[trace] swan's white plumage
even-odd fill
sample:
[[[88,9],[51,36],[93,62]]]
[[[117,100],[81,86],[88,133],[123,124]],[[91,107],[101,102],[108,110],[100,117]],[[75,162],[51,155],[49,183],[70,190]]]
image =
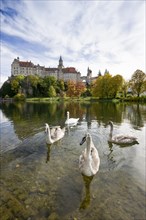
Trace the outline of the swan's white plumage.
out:
[[[81,146],[86,140],[87,145],[83,152],[82,153],[79,158],[79,169],[81,173],[87,176],[92,176],[96,174],[98,172],[100,164],[100,158],[97,150],[92,140],[92,137],[88,132],[82,140],[80,144]]]
[[[113,122],[111,121],[109,121],[110,129],[109,139],[108,141],[112,143],[119,144],[133,144],[138,143],[137,138],[133,136],[123,134],[115,135],[113,137]]]
[[[79,118],[70,118],[70,115],[68,110],[67,113],[67,118],[65,122],[66,125],[70,125],[73,126],[77,125],[77,124],[79,120]]]
[[[48,124],[46,122],[45,126],[46,140],[47,144],[52,144],[57,141],[63,138],[65,134],[65,127],[61,129],[60,126],[56,126],[55,128],[51,129],[50,128]]]

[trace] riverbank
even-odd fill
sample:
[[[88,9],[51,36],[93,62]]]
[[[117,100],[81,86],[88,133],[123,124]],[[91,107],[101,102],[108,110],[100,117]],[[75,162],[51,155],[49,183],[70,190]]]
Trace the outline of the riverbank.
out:
[[[96,97],[84,97],[86,98],[80,97],[63,97],[65,98],[59,97],[40,97],[26,98],[23,100],[17,100],[14,98],[2,98],[0,99],[0,103],[7,102],[19,101],[34,102],[71,102],[69,101],[74,102],[112,102],[116,103],[121,102],[131,102],[142,103],[146,103],[146,96],[137,97],[133,96],[133,98],[132,96],[123,98],[121,97],[112,99],[108,98],[109,99],[103,99]]]
[[[71,102],[69,101],[76,102],[97,102],[95,101],[102,102],[115,102],[113,103],[120,102],[135,102],[146,103],[146,96],[142,96],[144,97],[129,97],[123,98],[107,99],[102,99],[95,97],[90,97],[82,98],[84,97],[75,98],[77,97],[72,98],[68,97],[62,98],[58,97],[52,98],[47,97],[45,98],[43,97],[39,98],[41,97],[35,98],[28,98],[27,97],[26,102],[57,102],[61,101],[65,102],[67,101]]]

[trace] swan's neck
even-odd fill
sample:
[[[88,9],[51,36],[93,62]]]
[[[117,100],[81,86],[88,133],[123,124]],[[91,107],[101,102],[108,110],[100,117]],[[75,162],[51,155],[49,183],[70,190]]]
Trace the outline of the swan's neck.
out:
[[[51,143],[52,140],[50,130],[49,126],[47,129],[48,137],[48,139]]]
[[[67,120],[69,120],[69,111],[67,114]]]
[[[89,139],[88,137],[87,144],[87,154],[89,157],[91,150],[92,140],[91,136]]]

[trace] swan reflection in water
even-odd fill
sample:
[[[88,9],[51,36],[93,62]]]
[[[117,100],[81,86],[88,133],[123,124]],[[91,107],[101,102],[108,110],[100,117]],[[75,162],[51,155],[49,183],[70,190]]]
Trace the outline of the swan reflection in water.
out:
[[[47,151],[46,164],[49,160],[50,162],[50,156],[51,148],[52,144],[46,144],[48,150]]]
[[[84,192],[85,195],[80,205],[80,208],[78,209],[86,209],[90,204],[91,195],[90,194],[90,185],[92,181],[94,176],[86,176],[82,174],[83,179],[85,188],[85,194]]]
[[[110,170],[115,168],[116,166],[116,162],[113,151],[114,151],[113,148],[113,144],[110,142],[108,142],[109,149],[109,153],[107,154],[108,164],[109,162],[108,167],[109,171]]]

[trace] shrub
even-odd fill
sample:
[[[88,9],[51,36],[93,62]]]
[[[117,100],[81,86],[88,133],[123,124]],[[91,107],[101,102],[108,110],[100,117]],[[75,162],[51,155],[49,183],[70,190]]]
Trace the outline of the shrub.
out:
[[[9,95],[5,95],[4,99],[5,97],[6,99],[9,98]]]
[[[14,100],[17,101],[25,101],[25,97],[26,98],[24,94],[23,93],[19,94],[21,93],[17,93],[14,97]]]

